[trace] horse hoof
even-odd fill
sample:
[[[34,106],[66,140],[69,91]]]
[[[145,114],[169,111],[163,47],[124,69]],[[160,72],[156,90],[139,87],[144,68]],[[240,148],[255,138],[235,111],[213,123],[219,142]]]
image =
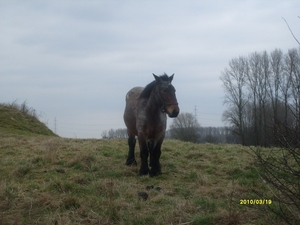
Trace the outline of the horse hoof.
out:
[[[154,177],[160,175],[162,175],[162,172],[160,171],[150,171],[149,175],[151,176],[149,177]]]
[[[141,176],[146,176],[150,173],[146,172],[142,172],[144,173],[140,172],[139,173],[138,175]]]
[[[137,163],[135,159],[131,160],[133,159],[129,160],[127,160],[125,164],[127,166],[136,166],[137,164]]]
[[[140,169],[139,174],[139,176],[144,176],[149,174],[149,169],[147,168],[143,169]]]

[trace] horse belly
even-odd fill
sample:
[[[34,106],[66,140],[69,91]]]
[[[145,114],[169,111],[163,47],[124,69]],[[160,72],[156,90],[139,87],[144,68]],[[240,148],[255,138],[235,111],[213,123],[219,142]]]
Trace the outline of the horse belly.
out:
[[[136,88],[132,88],[126,95],[126,104],[123,118],[126,126],[128,130],[128,134],[135,135],[137,135],[136,122],[136,111],[138,100],[138,98],[143,89],[142,87],[134,87]]]

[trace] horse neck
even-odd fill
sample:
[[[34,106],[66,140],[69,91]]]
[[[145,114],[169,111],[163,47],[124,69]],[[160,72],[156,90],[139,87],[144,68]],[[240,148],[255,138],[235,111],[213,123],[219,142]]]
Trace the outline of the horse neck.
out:
[[[161,107],[163,107],[162,102],[157,95],[155,91],[155,89],[153,89],[152,93],[151,93],[146,105],[146,107],[147,111],[151,113],[151,115],[154,115],[161,112]]]

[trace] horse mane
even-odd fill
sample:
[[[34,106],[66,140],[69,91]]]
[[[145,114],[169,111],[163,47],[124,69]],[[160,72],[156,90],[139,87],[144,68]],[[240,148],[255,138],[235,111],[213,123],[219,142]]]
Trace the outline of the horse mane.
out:
[[[146,99],[150,97],[151,93],[155,86],[157,82],[155,79],[154,81],[153,81],[147,85],[141,93],[139,97],[140,98],[146,98]],[[164,74],[159,76],[163,81],[168,81],[169,79],[168,75],[165,72]]]

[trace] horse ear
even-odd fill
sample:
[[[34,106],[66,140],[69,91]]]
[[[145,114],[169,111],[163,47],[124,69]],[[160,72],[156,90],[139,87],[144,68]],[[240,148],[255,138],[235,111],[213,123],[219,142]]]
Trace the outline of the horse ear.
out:
[[[173,79],[174,75],[174,72],[169,78],[169,82],[171,83]]]
[[[160,77],[159,77],[153,73],[152,73],[154,77],[157,82],[161,81]]]

